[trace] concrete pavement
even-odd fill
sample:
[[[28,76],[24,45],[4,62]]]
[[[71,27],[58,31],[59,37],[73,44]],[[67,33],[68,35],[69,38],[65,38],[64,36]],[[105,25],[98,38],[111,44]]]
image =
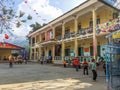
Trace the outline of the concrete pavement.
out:
[[[106,90],[107,85],[105,81],[104,73],[103,71],[99,71],[98,74],[98,80],[95,82],[92,81],[92,74],[90,70],[89,72],[89,76],[83,76],[82,73],[83,72],[82,69],[77,72],[76,72],[74,68],[64,68],[61,66],[48,65],[44,65],[33,63],[29,63],[26,65],[27,64],[18,65],[14,65],[14,67],[9,69],[8,64],[0,64],[0,90]]]

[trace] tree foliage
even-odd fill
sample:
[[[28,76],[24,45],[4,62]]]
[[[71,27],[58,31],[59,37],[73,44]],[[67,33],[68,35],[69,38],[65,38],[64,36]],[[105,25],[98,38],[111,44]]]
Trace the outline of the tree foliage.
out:
[[[12,28],[14,24],[18,29],[23,23],[24,23],[28,20],[31,20],[32,18],[31,14],[30,16],[29,14],[25,19],[24,15],[25,17],[25,12],[21,11],[18,12],[20,13],[15,13],[17,12],[15,6],[15,2],[12,0],[0,0],[0,33],[3,33],[5,30],[5,32],[9,32],[10,33],[11,32],[13,28]]]
[[[31,26],[33,31],[34,31],[42,27],[42,25],[37,22],[35,22],[35,23],[30,25],[30,28]]]

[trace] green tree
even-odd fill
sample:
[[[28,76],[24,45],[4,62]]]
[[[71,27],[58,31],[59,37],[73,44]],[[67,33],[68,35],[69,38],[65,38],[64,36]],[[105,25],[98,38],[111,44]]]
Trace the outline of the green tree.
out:
[[[35,31],[41,28],[43,26],[37,22],[35,22],[35,23],[30,25],[31,28],[32,26],[32,30]]]

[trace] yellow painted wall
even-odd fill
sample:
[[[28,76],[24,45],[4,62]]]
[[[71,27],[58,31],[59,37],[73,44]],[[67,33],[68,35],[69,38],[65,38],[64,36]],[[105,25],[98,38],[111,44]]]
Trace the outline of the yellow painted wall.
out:
[[[84,28],[88,28],[89,26],[90,18],[92,17],[83,17],[80,22],[81,22],[81,27]]]
[[[70,26],[70,32],[74,32],[75,31],[74,28],[74,24],[73,24],[71,25]]]
[[[112,38],[116,39],[114,38],[120,38],[120,32],[118,32],[114,34],[113,33]]]
[[[112,15],[113,11],[114,12],[116,11],[110,8],[107,8],[105,11],[105,9],[98,12],[96,10],[96,17],[99,16],[100,18],[100,24],[108,22],[111,18],[112,19],[113,16]],[[89,24],[90,20],[92,17],[91,12],[89,16],[87,15],[81,16],[79,20],[78,19],[78,23],[81,23],[81,28],[89,28]]]
[[[11,56],[11,50],[0,50],[0,56],[2,61],[5,55],[7,58],[10,54]]]
[[[40,35],[37,35],[36,38],[36,42],[39,42],[40,40]]]
[[[89,44],[93,42],[92,39],[86,39],[88,40],[84,39],[86,40],[78,40],[78,47],[89,47],[91,45]]]
[[[101,24],[104,23],[108,22],[111,18],[112,20],[112,16],[113,10],[109,8],[107,9],[105,9],[97,13],[97,17],[98,15],[100,18],[100,22]]]
[[[85,40],[80,40],[78,41],[78,47],[90,47],[92,42],[93,43],[93,40],[92,39],[87,39],[87,40],[86,39]],[[103,37],[102,38],[100,37],[97,39],[97,42],[99,42],[100,43],[100,45],[104,45],[105,43],[107,43],[106,39]],[[93,44],[92,45],[93,45]]]
[[[66,42],[65,45],[66,48],[70,46],[73,46],[74,44],[74,42]]]
[[[74,32],[75,31],[74,28],[74,22],[69,21],[71,22],[70,23],[68,22],[66,26],[65,24],[65,30],[70,29],[70,32]],[[69,24],[68,25],[68,23],[69,23]]]

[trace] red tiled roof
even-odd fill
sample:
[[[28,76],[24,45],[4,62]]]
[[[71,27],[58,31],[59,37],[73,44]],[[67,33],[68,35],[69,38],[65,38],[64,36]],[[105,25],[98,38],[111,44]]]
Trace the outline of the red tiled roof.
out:
[[[4,42],[0,42],[0,50],[1,48],[4,49],[24,49],[24,48],[10,43]]]

